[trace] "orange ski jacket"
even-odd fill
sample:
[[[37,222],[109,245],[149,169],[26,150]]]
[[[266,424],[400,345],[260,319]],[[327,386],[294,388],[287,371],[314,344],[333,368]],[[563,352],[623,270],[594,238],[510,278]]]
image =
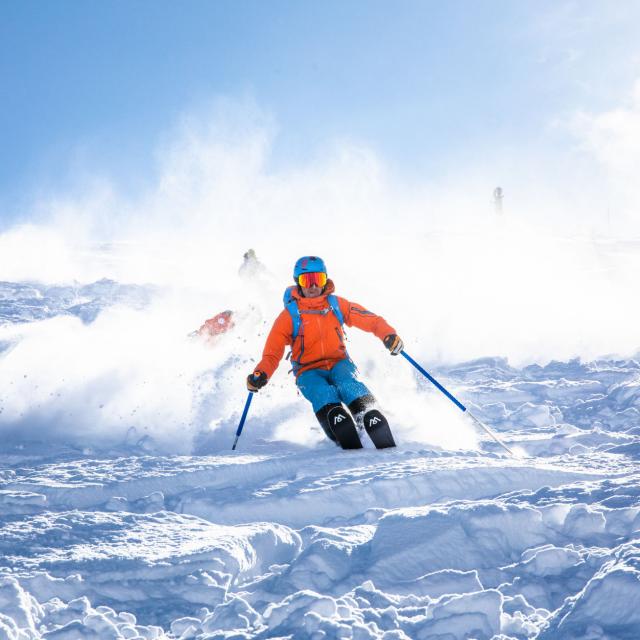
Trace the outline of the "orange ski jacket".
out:
[[[291,345],[291,358],[300,365],[296,372],[296,376],[307,370],[318,368],[330,370],[338,361],[348,358],[343,329],[336,315],[330,310],[324,314],[305,314],[306,309],[316,311],[330,308],[327,296],[333,293],[335,289],[333,282],[328,280],[323,294],[314,298],[305,298],[294,288],[292,294],[298,305],[302,325],[295,341],[293,339],[293,323],[290,312],[285,308],[277,317],[267,338],[262,357],[255,370],[265,371],[269,379],[277,368],[287,345]],[[372,333],[382,340],[388,335],[397,332],[383,318],[369,311],[360,305],[336,296],[346,325],[350,327],[354,326],[362,330]]]

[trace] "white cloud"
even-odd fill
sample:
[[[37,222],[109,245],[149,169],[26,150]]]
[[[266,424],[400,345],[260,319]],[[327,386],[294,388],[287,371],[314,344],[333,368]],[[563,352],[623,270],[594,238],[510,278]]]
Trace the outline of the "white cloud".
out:
[[[637,188],[638,170],[640,163],[640,80],[638,80],[629,98],[624,105],[597,113],[582,112],[576,115],[572,123],[573,130],[583,150],[590,154],[595,160],[608,181],[610,197],[616,207],[621,208],[626,215],[634,214],[637,220],[640,207],[640,193]]]

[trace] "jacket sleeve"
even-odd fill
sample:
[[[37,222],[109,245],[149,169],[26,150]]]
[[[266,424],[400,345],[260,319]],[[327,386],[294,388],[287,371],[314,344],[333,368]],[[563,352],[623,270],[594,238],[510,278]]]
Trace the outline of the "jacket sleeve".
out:
[[[395,329],[385,321],[385,319],[377,315],[358,304],[347,300],[343,298],[338,297],[339,305],[344,317],[345,324],[350,327],[356,327],[362,330],[372,333],[382,340],[388,335],[397,333]]]
[[[269,379],[276,370],[283,355],[286,346],[292,343],[293,324],[289,312],[285,309],[279,314],[274,323],[267,338],[263,352],[261,361],[256,365],[255,370],[265,371]]]

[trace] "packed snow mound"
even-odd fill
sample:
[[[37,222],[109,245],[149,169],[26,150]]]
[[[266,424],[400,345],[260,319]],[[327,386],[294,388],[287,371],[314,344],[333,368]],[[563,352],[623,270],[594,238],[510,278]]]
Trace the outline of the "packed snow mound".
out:
[[[587,454],[514,460],[492,454],[445,454],[424,449],[310,454],[301,451],[211,456],[71,456],[69,451],[13,454],[2,475],[3,514],[0,535],[0,623],[6,638],[270,638],[274,637],[415,638],[579,638],[600,628],[602,638],[632,638],[637,625],[635,600],[639,549],[635,542],[640,525],[640,482],[633,459],[623,454],[599,453],[597,466]],[[613,610],[605,602],[615,595],[617,605]]]

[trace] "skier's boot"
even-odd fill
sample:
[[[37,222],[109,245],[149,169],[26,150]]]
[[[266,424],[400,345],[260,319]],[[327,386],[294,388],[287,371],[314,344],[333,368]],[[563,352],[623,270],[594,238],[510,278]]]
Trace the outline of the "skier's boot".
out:
[[[359,437],[354,420],[349,412],[341,405],[337,405],[329,410],[327,418],[329,426],[337,441],[343,449],[358,449],[363,447]]]
[[[315,414],[321,427],[328,438],[334,442],[334,443],[339,444],[329,424],[329,420],[328,415],[331,410],[337,407],[341,407],[343,405],[336,403],[331,403],[326,405],[325,405],[319,410]]]
[[[371,409],[364,414],[363,419],[365,429],[375,446],[379,449],[392,447],[396,446],[393,436],[388,423],[386,419],[382,413],[376,409]]]

